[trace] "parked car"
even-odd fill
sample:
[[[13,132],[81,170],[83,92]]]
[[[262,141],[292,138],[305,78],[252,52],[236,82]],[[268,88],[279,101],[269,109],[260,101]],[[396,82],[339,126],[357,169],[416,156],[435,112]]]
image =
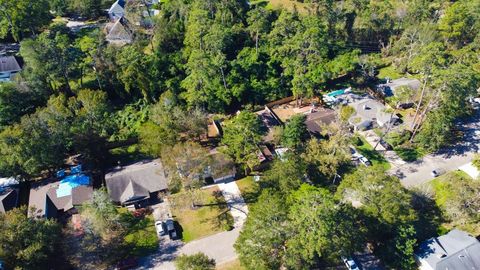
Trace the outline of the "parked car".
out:
[[[381,145],[387,150],[393,150],[393,147],[384,140],[382,139],[379,141],[380,145]]]
[[[361,163],[368,167],[369,166],[373,165],[371,163],[366,157],[362,156],[359,158],[359,159]]]
[[[357,265],[353,258],[342,258],[344,263],[347,268],[347,269],[352,270],[360,270],[360,269]]]
[[[0,261],[0,270],[4,270],[4,265],[2,261]]]
[[[162,236],[165,235],[164,225],[162,221],[156,221],[155,224],[156,231],[158,236]]]
[[[173,219],[168,219],[165,221],[165,225],[168,232],[170,238],[172,239],[176,239],[177,237],[177,232],[176,232]]]
[[[432,170],[431,174],[433,177],[437,177],[445,173],[446,172],[442,169],[437,169],[439,168]]]

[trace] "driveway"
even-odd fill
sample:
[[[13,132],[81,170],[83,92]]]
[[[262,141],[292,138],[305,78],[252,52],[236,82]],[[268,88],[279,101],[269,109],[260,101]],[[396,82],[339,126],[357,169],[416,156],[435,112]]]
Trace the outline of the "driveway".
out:
[[[222,232],[184,244],[179,240],[173,241],[166,237],[161,239],[158,252],[150,256],[144,258],[140,261],[140,265],[137,270],[155,269],[156,270],[171,270],[175,269],[174,262],[175,258],[180,255],[185,254],[189,255],[201,252],[214,259],[219,264],[231,261],[237,258],[234,247],[236,240],[247,217],[248,209],[243,199],[236,183],[233,180],[232,182],[217,184],[222,193],[230,209],[231,213],[234,218],[234,230]],[[160,210],[157,212],[165,212]]]
[[[435,169],[440,169],[446,172],[459,169],[465,165],[471,162],[474,155],[479,149],[480,137],[480,116],[478,110],[475,115],[458,123],[458,130],[463,132],[463,138],[455,143],[451,146],[443,149],[436,153],[428,155],[415,162],[407,163],[401,166],[392,168],[390,173],[399,177],[402,184],[406,187],[410,187],[422,184],[435,178],[431,175],[431,171]]]
[[[401,159],[394,151],[388,151],[380,144],[376,144],[380,141],[380,137],[372,130],[368,130],[366,131],[359,131],[358,133],[363,136],[368,143],[373,147],[377,145],[376,149],[393,167],[397,168],[402,166],[406,164],[406,162]]]

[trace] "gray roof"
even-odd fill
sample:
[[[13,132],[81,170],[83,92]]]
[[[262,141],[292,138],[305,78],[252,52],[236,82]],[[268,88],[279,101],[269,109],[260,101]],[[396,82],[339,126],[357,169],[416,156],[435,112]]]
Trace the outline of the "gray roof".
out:
[[[3,56],[5,57],[0,57],[0,72],[16,72],[21,71],[21,69],[15,57],[13,56]]]
[[[159,159],[154,160],[147,160],[130,165],[114,169],[105,175],[105,179],[108,191],[112,200],[118,203],[124,203],[130,200],[143,197],[148,197],[150,193],[166,190],[168,187],[162,163]]]
[[[433,238],[423,242],[415,253],[415,255],[420,262],[427,264],[434,270],[471,269],[480,269],[480,241],[465,232],[454,229],[447,234],[439,237]]]
[[[111,27],[107,26],[107,29],[108,33],[106,36],[107,41],[111,43],[115,43],[121,45],[129,43],[131,43],[133,38],[133,34],[131,30],[129,29],[127,21],[125,19],[121,18],[116,21]]]
[[[108,11],[108,13],[115,16],[119,16],[119,17],[123,16],[124,12],[125,2],[124,0],[116,0],[118,1],[114,2]]]
[[[56,180],[47,180],[32,184],[30,191],[29,202],[29,208],[34,208],[37,210],[33,213],[28,212],[30,216],[32,214],[35,216],[41,217],[45,216],[49,217],[56,216],[55,211],[61,210],[66,211],[73,209],[75,205],[79,205],[86,201],[90,200],[94,189],[90,186],[78,186],[73,189],[71,195],[59,197],[57,197],[57,191],[60,181]],[[50,206],[51,206],[57,209],[49,209]]]
[[[4,213],[16,207],[18,202],[18,190],[13,188],[7,188],[3,189],[0,189],[0,213]]]
[[[386,107],[381,103],[369,97],[367,97],[362,100],[351,103],[351,106],[355,109],[356,113],[351,117],[360,117],[362,120],[362,122],[366,120],[375,121],[380,125],[382,125],[390,121],[390,117],[393,121],[391,122],[399,120],[397,116],[390,113],[385,112]]]

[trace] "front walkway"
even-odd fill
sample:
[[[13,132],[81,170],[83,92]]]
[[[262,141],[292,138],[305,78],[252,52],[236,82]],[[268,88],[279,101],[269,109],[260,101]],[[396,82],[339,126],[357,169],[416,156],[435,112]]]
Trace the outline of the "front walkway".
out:
[[[231,261],[237,258],[234,246],[248,214],[248,209],[241,195],[241,193],[235,181],[217,184],[226,201],[234,220],[234,230],[222,232],[190,242],[182,246],[178,241],[167,242],[166,248],[161,246],[159,252],[142,260],[141,265],[137,270],[155,269],[156,270],[175,270],[174,262],[175,258],[179,255],[185,254],[189,255],[201,252],[215,260],[217,265]]]
[[[394,167],[401,167],[401,166],[406,164],[406,162],[401,159],[393,150],[388,151],[380,144],[378,144],[376,148],[376,152],[377,151]],[[366,131],[359,131],[359,134],[363,136],[368,143],[373,147],[379,142],[380,138],[373,130],[368,130]]]
[[[217,184],[222,193],[226,201],[232,215],[234,219],[234,228],[238,228],[240,229],[243,225],[247,217],[248,212],[248,208],[235,181],[230,182]]]

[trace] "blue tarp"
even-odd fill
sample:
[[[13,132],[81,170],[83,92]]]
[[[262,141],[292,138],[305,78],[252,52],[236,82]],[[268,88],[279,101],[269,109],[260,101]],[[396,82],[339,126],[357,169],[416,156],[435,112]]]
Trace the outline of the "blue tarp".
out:
[[[60,182],[59,186],[56,192],[58,197],[68,196],[71,195],[72,189],[73,189],[79,186],[86,186],[90,184],[90,177],[87,176],[83,174],[80,174],[76,175],[70,175],[66,177],[61,181]]]
[[[76,165],[78,166],[71,167],[71,174],[76,174],[81,173],[82,169],[82,165]]]

